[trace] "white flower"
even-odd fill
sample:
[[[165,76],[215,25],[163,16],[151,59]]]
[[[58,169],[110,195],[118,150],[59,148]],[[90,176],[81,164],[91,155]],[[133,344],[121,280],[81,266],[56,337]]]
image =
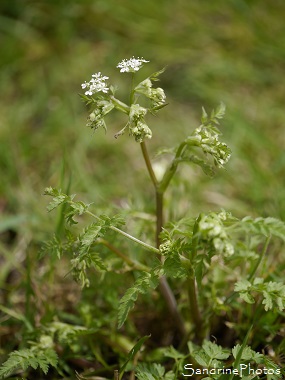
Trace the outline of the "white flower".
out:
[[[85,95],[89,95],[91,96],[95,93],[100,92],[107,93],[109,89],[106,84],[105,81],[110,78],[109,77],[100,75],[102,74],[101,73],[101,72],[94,74],[93,73],[91,81],[89,82],[85,82],[81,85],[82,89],[87,89],[87,91],[85,91]]]
[[[135,72],[137,71],[142,67],[143,63],[147,63],[150,61],[145,60],[142,58],[135,58],[133,57],[129,59],[125,59],[118,64],[117,67],[118,68],[120,69],[120,72]]]

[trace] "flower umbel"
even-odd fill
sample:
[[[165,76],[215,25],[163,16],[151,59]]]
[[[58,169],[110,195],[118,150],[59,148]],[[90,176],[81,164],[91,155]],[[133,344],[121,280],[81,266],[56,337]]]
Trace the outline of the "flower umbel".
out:
[[[218,138],[218,134],[210,130],[203,126],[199,126],[194,132],[194,136],[199,137],[200,141],[200,145],[205,154],[210,154],[213,158],[216,165],[221,168],[228,162],[231,156],[231,151],[225,143],[221,143]]]
[[[136,141],[141,143],[146,138],[150,139],[152,136],[152,132],[148,126],[145,122],[144,117],[147,113],[147,109],[143,107],[142,107],[138,104],[133,104],[130,108],[129,118],[130,122],[129,126],[130,132],[131,135],[134,136]]]
[[[109,90],[105,82],[109,77],[101,75],[101,72],[97,73],[92,75],[92,79],[88,82],[85,82],[81,85],[82,89],[87,89],[87,91],[85,91],[85,95],[89,95],[91,96],[95,93],[100,92],[107,93]]]
[[[120,69],[120,72],[135,72],[137,71],[142,67],[143,63],[147,63],[150,61],[145,60],[142,58],[135,58],[133,57],[129,59],[125,59],[118,64],[117,67],[118,68]]]

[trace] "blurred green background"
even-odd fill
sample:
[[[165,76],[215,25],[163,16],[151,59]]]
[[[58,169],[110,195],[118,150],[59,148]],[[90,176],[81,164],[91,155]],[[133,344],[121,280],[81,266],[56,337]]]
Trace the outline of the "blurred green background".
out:
[[[126,135],[114,140],[114,134],[126,124],[121,114],[112,113],[107,120],[109,132],[99,131],[95,134],[85,126],[87,110],[77,94],[81,92],[80,84],[89,79],[92,73],[100,71],[119,87],[122,97],[127,93],[129,78],[127,74],[120,74],[116,66],[119,61],[132,55],[151,60],[139,74],[142,78],[166,66],[159,85],[165,89],[169,105],[149,122],[154,138],[147,144],[153,158],[158,147],[175,146],[199,125],[202,105],[209,111],[223,101],[227,107],[226,117],[222,124],[223,138],[233,150],[232,158],[224,171],[220,171],[214,179],[208,179],[197,167],[182,167],[176,179],[177,188],[169,189],[166,201],[169,207],[169,216],[175,218],[188,214],[194,216],[201,211],[225,208],[238,216],[253,215],[285,217],[285,143],[284,82],[285,60],[285,1],[231,0],[226,1],[156,0],[133,1],[129,0],[36,0],[2,0],[0,4],[1,90],[0,113],[0,157],[1,179],[0,185],[1,241],[5,244],[10,242],[13,236],[29,236],[28,240],[39,243],[54,231],[54,218],[47,215],[45,207],[48,201],[42,196],[45,186],[54,186],[66,189],[70,182],[70,191],[98,207],[130,205],[137,211],[153,212],[153,192],[141,158],[140,146]]]

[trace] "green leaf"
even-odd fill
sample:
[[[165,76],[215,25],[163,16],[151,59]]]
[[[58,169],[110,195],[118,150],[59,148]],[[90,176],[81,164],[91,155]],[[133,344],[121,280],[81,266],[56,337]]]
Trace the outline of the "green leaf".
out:
[[[89,97],[85,96],[87,95],[82,94],[78,94],[79,96],[82,100],[83,101],[87,104],[85,105],[88,105],[92,103],[96,103],[96,102],[93,98]]]
[[[167,347],[164,351],[164,355],[167,357],[175,359],[175,360],[182,359],[186,356],[185,355],[176,350],[173,346],[169,346],[171,347]]]
[[[242,228],[248,232],[250,232],[267,236],[271,235],[274,236],[278,237],[284,241],[285,241],[285,223],[282,221],[278,219],[270,217],[266,218],[261,218],[261,217],[254,219],[248,216],[241,220],[240,225]]]
[[[213,342],[209,341],[205,341],[202,346],[202,347],[207,355],[212,359],[218,359],[222,360],[227,359],[230,355],[230,351],[222,348],[222,346],[220,346]]]
[[[271,310],[275,305],[280,310],[278,311],[283,311],[285,307],[285,286],[283,283],[270,281],[270,282],[264,284],[260,289],[262,292],[264,299],[262,303],[263,304],[265,305],[265,309],[266,311]]]
[[[238,369],[238,368],[242,359],[242,355],[245,355],[246,357],[247,353],[246,347],[249,337],[249,336],[253,327],[253,325],[251,325],[248,330],[246,335],[241,346],[239,345],[235,346],[232,350],[233,355],[235,359],[233,366],[234,369]],[[232,380],[234,376],[234,373],[232,373],[229,380]]]
[[[85,203],[81,201],[75,202],[71,201],[73,202],[70,202],[68,210],[65,215],[67,221],[70,225],[75,224],[77,224],[77,221],[73,219],[76,215],[80,216],[85,213],[88,209],[90,205],[91,204],[85,204]]]
[[[162,74],[163,74],[166,68],[162,68],[161,70],[155,72],[149,76],[149,79],[153,81],[157,81],[159,80],[158,77]]]
[[[222,101],[219,106],[217,108],[214,114],[214,117],[218,119],[222,119],[223,118],[225,114],[226,108],[225,104]]]
[[[102,225],[98,224],[99,223],[94,222],[87,227],[84,232],[80,239],[81,243],[84,247],[88,247],[100,236],[102,236]]]
[[[39,349],[35,346],[29,349],[24,349],[10,353],[9,357],[2,365],[0,369],[0,378],[4,378],[10,375],[19,369],[26,370],[29,366],[36,370],[39,366],[45,374],[47,374],[50,365],[56,368],[57,364],[57,354],[53,349],[49,348],[46,350]]]
[[[198,351],[194,351],[191,356],[193,357],[196,362],[200,365],[204,367],[208,367],[210,363],[210,359],[209,357],[204,350],[200,350]]]
[[[89,253],[88,257],[90,257],[90,261],[96,269],[102,271],[106,271],[108,270],[98,253]]]
[[[256,303],[255,302],[254,297],[249,293],[247,292],[243,292],[245,293],[240,293],[240,297],[246,302],[250,304]]]
[[[85,335],[92,333],[91,329],[88,329],[85,327],[77,325],[74,325],[58,321],[56,321],[49,323],[46,327],[47,333],[48,333],[61,344],[68,344],[70,345],[74,340],[78,338],[78,336]]]
[[[234,289],[236,292],[240,292],[247,291],[251,288],[251,283],[247,280],[243,280],[245,279],[238,281],[235,285]]]
[[[153,363],[139,363],[136,369],[136,375],[138,380],[162,380],[164,377],[165,370],[163,366],[161,364]]]
[[[124,373],[126,367],[129,362],[130,361],[134,358],[137,352],[139,352],[145,341],[150,338],[150,335],[148,335],[139,339],[139,340],[130,351],[127,356],[127,358],[123,365],[121,367],[119,372],[120,374],[119,379],[121,380]]]
[[[235,284],[234,291],[239,292],[240,297],[248,303],[253,304],[255,301],[252,295],[249,293],[252,289],[252,285],[248,280],[244,280],[244,279],[239,281]]]
[[[61,240],[60,242],[57,237],[54,235],[52,239],[46,242],[44,242],[39,253],[39,259],[43,258],[46,254],[50,255],[52,257],[60,259],[61,256],[63,251],[63,248],[61,244]]]
[[[202,115],[201,120],[202,124],[205,124],[208,120],[208,115],[204,107],[202,107]]]
[[[63,203],[69,200],[69,197],[64,194],[60,195],[57,195],[59,196],[53,198],[53,202],[52,200],[47,207],[48,212],[52,211],[54,209]]]
[[[145,272],[136,280],[136,281],[132,287],[128,289],[124,296],[121,298],[119,306],[118,315],[118,328],[122,327],[128,315],[130,310],[133,308],[139,294],[146,294],[150,288],[156,288],[158,285],[158,276]]]
[[[163,269],[165,273],[165,275],[170,277],[177,278],[187,278],[188,274],[188,273],[184,268],[181,263],[181,261],[177,252],[176,252],[171,255],[167,257],[163,264]]]
[[[181,160],[181,161],[191,163],[193,163],[199,166],[200,166],[204,173],[210,177],[211,178],[213,178],[215,174],[215,170],[213,165],[209,164],[210,163],[206,160],[201,158],[196,155],[192,155],[186,156],[185,154]]]

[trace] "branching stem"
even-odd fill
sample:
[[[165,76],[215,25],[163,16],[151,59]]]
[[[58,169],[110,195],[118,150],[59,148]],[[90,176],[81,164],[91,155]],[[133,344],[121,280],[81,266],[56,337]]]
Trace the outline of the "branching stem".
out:
[[[141,148],[148,172],[155,189],[156,207],[156,235],[155,233],[156,241],[156,246],[158,250],[161,242],[159,236],[162,229],[163,223],[163,196],[166,188],[161,192],[160,184],[157,179],[153,170],[145,142],[140,143]],[[160,290],[166,302],[173,319],[182,336],[185,336],[186,332],[184,322],[179,312],[176,300],[166,278],[164,276],[160,278]]]
[[[160,253],[159,249],[152,246],[136,238],[122,230],[114,226],[109,226],[110,229],[122,235],[128,239],[135,242],[139,244],[145,248],[150,251],[158,254]],[[100,217],[99,217],[88,210],[84,211],[91,216],[97,219],[97,220],[101,220]]]
[[[198,304],[196,283],[195,278],[196,277],[190,277],[188,280],[188,295],[189,299],[190,307],[191,318],[195,327],[195,340],[198,345],[202,342],[204,333],[204,328],[202,319]]]
[[[156,189],[158,186],[158,182],[154,172],[152,166],[149,156],[146,146],[145,142],[144,141],[141,143],[140,144],[142,152],[145,162],[149,175],[154,186]]]
[[[104,239],[100,238],[101,239],[97,239],[97,243],[103,244],[105,246],[114,253],[121,258],[129,265],[134,269],[141,270],[141,271],[150,272],[150,270],[148,267],[137,261],[132,259],[124,254],[114,246]]]
[[[203,321],[201,315],[199,305],[198,306],[197,288],[194,271],[191,266],[190,272],[188,283],[188,295],[190,308],[191,318],[193,323],[195,327],[195,337],[196,343],[201,343],[203,339],[204,331]],[[194,225],[193,231],[192,244],[192,248],[189,255],[189,260],[192,266],[192,264],[196,257],[198,248],[198,240],[197,236],[199,223],[201,219],[202,215],[200,214],[196,221]]]

